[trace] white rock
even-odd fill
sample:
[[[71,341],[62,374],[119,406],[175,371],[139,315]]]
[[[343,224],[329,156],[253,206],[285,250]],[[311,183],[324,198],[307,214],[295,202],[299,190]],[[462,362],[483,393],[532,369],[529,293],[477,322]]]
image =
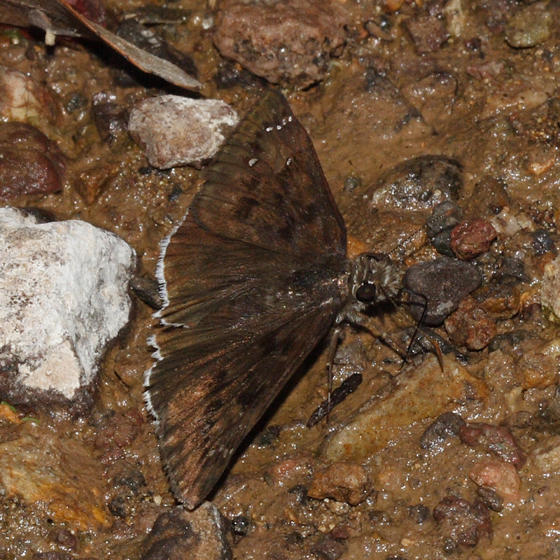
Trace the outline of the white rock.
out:
[[[131,303],[128,293],[128,283],[136,262],[134,250],[116,235],[81,221],[38,223],[34,217],[14,208],[0,208],[0,398],[14,402],[59,401],[79,399],[88,393],[98,372],[99,362],[108,343],[128,321]]]
[[[225,139],[223,130],[235,126],[239,120],[237,113],[225,102],[215,99],[194,99],[172,95],[163,95],[143,100],[132,109],[129,120],[129,131],[138,144],[143,147],[149,162],[152,166],[163,169],[181,165],[197,164],[212,157],[218,150]]]

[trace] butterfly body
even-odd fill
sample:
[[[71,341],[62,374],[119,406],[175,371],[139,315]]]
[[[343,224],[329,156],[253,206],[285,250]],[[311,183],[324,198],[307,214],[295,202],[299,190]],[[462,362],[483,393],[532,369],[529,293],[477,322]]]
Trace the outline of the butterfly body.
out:
[[[153,341],[157,361],[146,376],[147,403],[156,419],[161,455],[175,496],[189,508],[195,508],[212,490],[238,447],[286,383],[330,328],[353,308],[360,309],[383,296],[387,287],[375,283],[396,284],[387,262],[372,255],[364,255],[351,262],[346,255],[346,230],[308,136],[281,94],[273,91],[265,95],[251,114],[244,119],[212,163],[204,171],[206,182],[193,200],[184,220],[164,242],[158,274],[165,306],[158,314],[159,324]]]

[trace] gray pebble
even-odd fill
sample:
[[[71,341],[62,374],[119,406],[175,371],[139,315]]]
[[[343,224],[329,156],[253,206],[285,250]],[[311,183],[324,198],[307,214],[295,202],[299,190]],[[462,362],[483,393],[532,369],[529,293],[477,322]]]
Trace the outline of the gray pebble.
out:
[[[543,42],[548,39],[551,33],[550,27],[553,22],[552,14],[548,11],[546,3],[539,2],[525,7],[517,12],[509,21],[506,27],[505,36],[506,41],[511,47],[518,48],[526,48],[533,47]]]
[[[456,200],[463,185],[462,166],[457,160],[439,155],[426,155],[407,160],[395,166],[382,176],[378,183],[368,194],[372,206],[387,209],[418,210],[428,210],[447,200]]]
[[[412,293],[411,301],[416,304],[410,306],[410,312],[417,320],[421,319],[425,303],[427,306],[422,323],[433,326],[438,325],[450,314],[456,310],[461,300],[481,284],[481,275],[475,265],[447,257],[441,257],[436,260],[417,264],[408,269],[404,278],[404,285],[407,290]]]

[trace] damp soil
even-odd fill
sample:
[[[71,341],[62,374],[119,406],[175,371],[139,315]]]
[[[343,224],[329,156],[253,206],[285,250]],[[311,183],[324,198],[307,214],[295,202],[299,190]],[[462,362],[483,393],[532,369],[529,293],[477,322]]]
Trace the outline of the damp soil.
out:
[[[485,2],[348,2],[336,3],[345,16],[344,45],[312,72],[312,84],[275,73],[294,111],[310,134],[348,229],[350,254],[366,251],[388,255],[407,267],[448,253],[459,254],[479,269],[482,285],[461,301],[457,311],[425,338],[428,352],[409,352],[406,364],[387,341],[405,350],[415,320],[406,308],[384,308],[369,318],[372,331],[384,333],[384,341],[348,327],[334,361],[334,386],[359,372],[363,382],[324,419],[309,429],[305,424],[327,395],[327,342],[321,343],[251,435],[210,498],[228,522],[227,540],[212,558],[295,560],[301,558],[396,560],[453,558],[538,560],[560,557],[560,414],[558,328],[541,307],[539,293],[545,266],[556,257],[560,129],[560,33],[551,23],[560,19],[559,3],[492,0]],[[92,408],[80,417],[61,409],[23,409],[0,404],[0,559],[163,559],[148,537],[157,519],[177,506],[162,469],[152,419],[143,401],[143,374],[151,366],[152,309],[138,298],[129,326],[106,356]],[[153,169],[126,131],[126,116],[135,102],[158,93],[178,92],[133,70],[120,59],[95,43],[59,38],[55,47],[46,47],[34,31],[0,28],[0,66],[27,74],[43,94],[39,106],[18,116],[43,132],[64,153],[67,168],[60,192],[6,197],[2,204],[39,208],[59,219],[81,219],[119,234],[138,252],[141,274],[153,279],[161,242],[183,216],[201,181],[195,168]],[[193,59],[205,96],[221,98],[244,115],[268,83],[219,53],[213,43],[216,3],[181,0],[162,7],[186,10],[179,20],[150,25],[175,49]],[[146,5],[144,0],[120,2],[105,2],[111,27]],[[453,203],[440,228],[434,225],[433,210],[444,201]],[[464,241],[464,231],[474,231],[474,245]],[[467,221],[469,225],[447,236],[452,226]],[[433,340],[447,353],[433,352]]]

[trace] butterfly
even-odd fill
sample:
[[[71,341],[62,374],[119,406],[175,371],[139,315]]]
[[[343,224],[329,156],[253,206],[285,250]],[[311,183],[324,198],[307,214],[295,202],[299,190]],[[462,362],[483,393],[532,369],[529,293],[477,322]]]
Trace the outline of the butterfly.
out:
[[[237,449],[296,370],[336,322],[354,318],[364,308],[397,295],[402,277],[393,263],[376,255],[364,254],[351,261],[347,256],[345,225],[322,170],[312,142],[281,93],[271,89],[241,123],[203,173],[205,182],[194,198],[182,222],[162,243],[162,257],[157,268],[165,306],[157,313],[160,322],[153,340],[156,362],[146,375],[146,401],[156,421],[160,452],[174,496],[192,510],[213,490]]]

